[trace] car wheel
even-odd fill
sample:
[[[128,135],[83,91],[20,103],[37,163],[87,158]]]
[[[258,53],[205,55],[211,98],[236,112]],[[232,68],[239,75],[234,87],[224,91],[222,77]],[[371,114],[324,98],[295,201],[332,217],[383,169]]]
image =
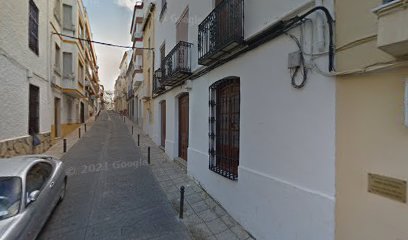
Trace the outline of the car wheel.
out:
[[[61,188],[59,202],[62,202],[64,199],[66,191],[67,179],[66,180],[65,178],[64,183]]]

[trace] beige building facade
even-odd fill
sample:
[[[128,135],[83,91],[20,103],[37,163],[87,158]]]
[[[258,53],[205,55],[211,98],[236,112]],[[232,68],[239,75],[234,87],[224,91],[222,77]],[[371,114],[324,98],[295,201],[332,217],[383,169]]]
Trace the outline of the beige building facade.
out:
[[[54,64],[53,70],[54,77],[53,84],[54,92],[57,92],[54,102],[54,113],[53,136],[56,138],[65,136],[87,120],[90,116],[94,115],[97,110],[95,105],[96,100],[99,96],[99,81],[96,55],[93,44],[91,43],[92,37],[89,20],[86,10],[81,0],[66,0],[60,1],[56,0],[54,9],[60,8],[62,14],[59,23],[61,31],[57,32],[64,35],[53,34],[53,38],[56,38],[54,55],[52,55],[55,62],[60,59],[59,63]],[[54,69],[59,69],[59,74]],[[60,41],[60,46],[57,45]],[[58,111],[59,107],[62,110]]]
[[[408,178],[408,127],[406,122],[408,67],[402,55],[408,53],[407,36],[408,10],[402,1],[366,0],[362,1],[342,0],[336,2],[335,9],[337,18],[336,27],[337,48],[336,115],[336,240],[401,240],[408,239],[408,206],[406,200],[406,182]],[[368,181],[372,175],[383,177],[374,181]]]

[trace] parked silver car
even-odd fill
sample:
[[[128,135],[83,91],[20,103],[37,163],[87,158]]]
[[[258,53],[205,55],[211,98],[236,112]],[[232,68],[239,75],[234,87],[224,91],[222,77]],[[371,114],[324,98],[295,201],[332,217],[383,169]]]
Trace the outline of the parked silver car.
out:
[[[35,239],[41,230],[56,205],[64,198],[66,189],[67,179],[64,168],[63,163],[55,158],[47,156],[23,156],[6,159],[0,159],[0,240],[28,240]]]

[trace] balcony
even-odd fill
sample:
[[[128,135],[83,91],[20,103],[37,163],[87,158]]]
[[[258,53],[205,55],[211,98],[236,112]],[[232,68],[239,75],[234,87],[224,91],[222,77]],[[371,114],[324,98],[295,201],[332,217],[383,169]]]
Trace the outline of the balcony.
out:
[[[192,44],[186,42],[180,41],[170,52],[165,58],[162,63],[162,70],[163,68],[162,77],[162,84],[165,86],[174,86],[181,82],[188,77],[191,73],[191,48]]]
[[[408,28],[405,26],[408,22],[408,9],[404,0],[399,0],[389,1],[387,0],[382,3],[385,3],[372,11],[378,16],[378,29],[377,46],[382,50],[395,57],[402,57],[408,55]]]
[[[217,6],[204,20],[199,26],[198,31],[198,46],[199,64],[204,65],[209,65],[232,52],[237,48],[243,45],[244,41],[244,5],[243,0],[225,0]]]
[[[161,82],[162,78],[162,71],[163,70],[159,69],[155,71],[153,78],[153,94],[157,95],[165,91],[166,90],[164,84],[163,86]]]
[[[137,73],[134,75],[133,82],[133,87],[136,91],[138,89],[143,82],[144,81],[144,77],[143,73]]]
[[[85,97],[85,93],[84,89],[77,80],[72,77],[64,77],[64,79],[62,81],[62,85],[63,93],[70,96],[74,98],[83,98]]]

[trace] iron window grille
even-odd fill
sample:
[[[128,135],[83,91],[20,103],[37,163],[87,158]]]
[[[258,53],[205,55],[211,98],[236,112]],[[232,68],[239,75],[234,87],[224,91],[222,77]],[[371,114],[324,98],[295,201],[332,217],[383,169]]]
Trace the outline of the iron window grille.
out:
[[[209,169],[214,172],[232,180],[237,180],[238,178],[239,155],[240,119],[240,82],[239,78],[229,78],[217,82],[210,87],[210,98],[209,105],[210,111],[209,116]]]
[[[39,31],[39,10],[34,1],[30,0],[29,3],[29,47],[35,54],[39,55],[39,35],[38,37]]]
[[[207,65],[216,60],[222,55],[232,51],[235,48],[242,45],[244,41],[244,0],[224,0],[217,5],[214,9],[200,24],[198,28],[198,52],[199,64],[203,65]]]

